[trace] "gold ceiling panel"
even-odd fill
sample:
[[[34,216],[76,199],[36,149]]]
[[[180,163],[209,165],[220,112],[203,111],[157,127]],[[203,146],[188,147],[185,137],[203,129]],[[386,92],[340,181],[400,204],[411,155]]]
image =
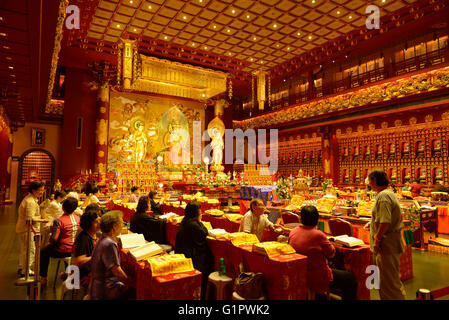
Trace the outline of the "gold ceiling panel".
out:
[[[224,11],[227,6],[227,5],[222,3],[218,1],[211,1],[208,6],[208,8],[215,11],[220,13]]]
[[[98,8],[106,9],[106,10],[114,12],[113,11],[115,10],[116,6],[116,4],[109,1],[101,0],[98,6]],[[98,9],[97,10],[98,12]]]
[[[290,57],[297,56],[364,26],[366,18],[365,10],[367,2],[363,0],[257,0],[131,0],[100,0],[91,20],[87,37],[116,43],[120,37],[126,37],[127,32],[133,36],[142,36],[189,47],[202,51],[215,53],[251,64],[246,69],[244,64],[241,68],[250,70],[269,67],[269,63],[280,64]],[[369,4],[376,4],[381,8],[382,16],[419,0],[372,0]]]
[[[166,6],[173,9],[177,11],[181,9],[184,5],[184,2],[176,0],[167,0],[165,4]]]
[[[290,11],[290,10],[296,6],[296,3],[286,0],[284,0],[282,1],[276,5],[277,8],[286,12]]]
[[[360,0],[353,0],[346,4],[345,3],[345,7],[353,11],[363,6],[365,9],[366,7],[366,0],[365,2]]]

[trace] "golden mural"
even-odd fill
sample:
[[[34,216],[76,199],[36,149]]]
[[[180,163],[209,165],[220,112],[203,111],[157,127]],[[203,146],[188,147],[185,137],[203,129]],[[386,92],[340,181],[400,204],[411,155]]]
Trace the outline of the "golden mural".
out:
[[[190,153],[190,158],[192,157],[193,121],[201,121],[201,134],[204,130],[204,119],[205,115],[204,104],[198,101],[194,101],[118,92],[111,92],[110,99],[109,129],[108,142],[108,172],[114,171],[118,162],[147,163],[155,163],[158,156],[163,156],[164,164],[169,166],[173,165],[170,161],[170,152],[174,145],[179,142],[189,147]]]

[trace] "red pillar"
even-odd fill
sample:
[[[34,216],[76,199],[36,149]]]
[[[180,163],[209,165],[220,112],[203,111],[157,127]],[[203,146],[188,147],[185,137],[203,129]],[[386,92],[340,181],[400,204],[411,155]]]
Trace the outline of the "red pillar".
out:
[[[107,137],[109,114],[109,85],[107,81],[104,81],[100,86],[98,90],[97,103],[96,135],[96,142],[95,165],[95,172],[98,172],[100,177],[100,183],[106,172],[107,158]]]

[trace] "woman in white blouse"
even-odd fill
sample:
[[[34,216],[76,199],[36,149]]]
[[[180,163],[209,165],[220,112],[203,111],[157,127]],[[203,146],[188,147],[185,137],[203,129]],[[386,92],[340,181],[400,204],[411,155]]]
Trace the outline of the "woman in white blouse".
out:
[[[53,223],[55,219],[59,218],[63,213],[62,207],[62,203],[66,198],[66,193],[63,191],[55,191],[54,196],[54,200],[51,201],[49,206],[45,209],[46,219],[49,221],[45,225],[44,229],[42,232],[42,241],[43,245],[46,245],[50,237],[50,230]]]

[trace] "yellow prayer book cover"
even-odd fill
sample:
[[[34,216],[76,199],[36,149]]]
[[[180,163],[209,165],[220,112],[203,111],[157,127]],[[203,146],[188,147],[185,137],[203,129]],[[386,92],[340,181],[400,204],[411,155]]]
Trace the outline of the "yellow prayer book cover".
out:
[[[267,241],[269,242],[265,242],[254,244],[253,247],[253,251],[263,254],[269,257],[269,258],[280,255],[291,254],[296,252],[294,248],[290,245],[286,243],[282,243],[275,241]]]
[[[240,220],[244,217],[240,214],[233,214],[229,213],[224,215],[227,219],[233,222],[240,222]]]
[[[317,204],[316,207],[319,212],[330,213],[332,212],[332,208],[335,206],[336,202],[336,198],[330,197],[324,197],[317,200]]]
[[[259,243],[259,241],[256,235],[243,232],[237,232],[229,234],[229,237],[231,242],[234,246],[238,246],[244,244],[252,244]]]
[[[209,230],[213,229],[213,228],[210,222],[201,221],[202,223],[206,228],[207,229]]]
[[[166,275],[174,273],[188,272],[194,270],[193,264],[191,258],[187,258],[182,254],[167,254],[147,259],[148,264],[149,263],[153,277]]]

